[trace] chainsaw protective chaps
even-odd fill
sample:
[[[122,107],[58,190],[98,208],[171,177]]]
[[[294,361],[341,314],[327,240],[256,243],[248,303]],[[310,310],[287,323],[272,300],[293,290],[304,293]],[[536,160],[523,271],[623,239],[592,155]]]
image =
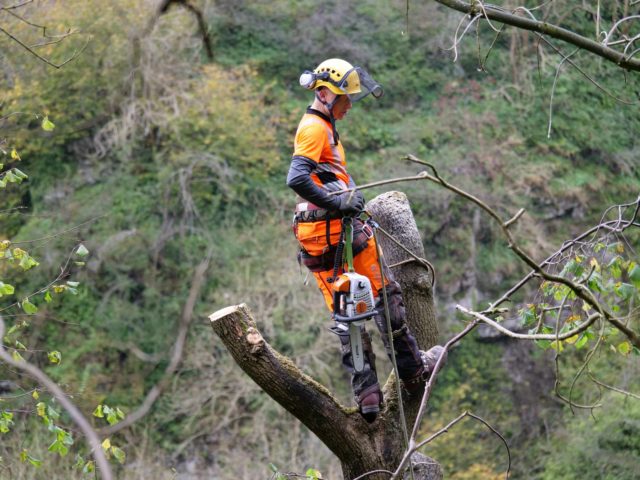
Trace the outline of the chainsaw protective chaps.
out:
[[[415,338],[410,332],[406,324],[406,313],[400,285],[395,281],[391,281],[385,288],[386,292],[393,338],[393,345],[400,379],[404,381],[412,381],[422,375],[424,368],[419,349]],[[390,359],[393,352],[390,346],[384,303],[384,295],[380,289],[375,307],[379,314],[374,317],[377,326],[381,334],[385,349]]]

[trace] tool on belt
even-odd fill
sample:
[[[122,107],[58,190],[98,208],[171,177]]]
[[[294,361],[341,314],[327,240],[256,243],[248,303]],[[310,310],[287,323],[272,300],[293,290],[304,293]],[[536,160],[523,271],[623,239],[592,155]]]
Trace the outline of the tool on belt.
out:
[[[365,361],[361,330],[364,326],[364,322],[378,314],[378,311],[374,309],[374,298],[371,284],[368,278],[355,272],[353,265],[353,226],[351,217],[344,217],[341,237],[337,250],[335,266],[347,264],[347,271],[337,276],[338,268],[334,268],[334,273],[332,285],[334,311],[332,316],[337,325],[331,330],[338,334],[342,331],[348,330],[354,370],[361,373],[364,369]]]

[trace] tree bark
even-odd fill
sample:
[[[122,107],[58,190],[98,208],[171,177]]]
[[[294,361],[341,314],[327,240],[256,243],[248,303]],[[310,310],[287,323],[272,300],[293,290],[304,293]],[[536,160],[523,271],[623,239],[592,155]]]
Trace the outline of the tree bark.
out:
[[[395,386],[395,378],[392,374],[384,387],[385,403],[375,423],[369,424],[360,416],[356,406],[342,406],[327,389],[303,372],[287,358],[278,353],[264,340],[248,307],[243,304],[225,308],[210,315],[212,327],[239,366],[268,394],[312,431],[341,461],[344,479],[349,479],[378,470],[389,472],[395,470],[400,461],[405,448],[399,415],[399,406]],[[432,280],[426,268],[417,262],[409,262],[394,268],[396,278],[403,288],[409,326],[414,333],[421,348],[427,348],[435,344],[437,336],[432,293]],[[424,252],[415,222],[405,195],[396,191],[380,196],[370,202],[368,210],[380,225],[418,256],[423,257]],[[442,478],[441,468],[434,460],[421,456],[421,467],[414,469],[414,480],[438,480]],[[383,241],[381,235],[380,240],[389,264],[405,260],[409,257],[405,251],[388,241]],[[403,399],[407,424],[411,430],[420,402],[420,395]],[[367,476],[367,480],[388,479],[389,473],[378,472]]]

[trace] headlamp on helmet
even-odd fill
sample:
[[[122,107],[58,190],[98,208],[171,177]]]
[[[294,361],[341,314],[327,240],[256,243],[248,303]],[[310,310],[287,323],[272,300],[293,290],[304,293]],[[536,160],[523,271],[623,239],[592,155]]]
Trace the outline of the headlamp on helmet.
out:
[[[324,61],[313,71],[304,71],[300,77],[299,82],[302,87],[313,90],[324,86],[337,95],[348,95],[351,101],[355,102],[362,99],[370,93],[376,98],[380,98],[383,94],[383,88],[369,75],[367,71],[360,67],[354,67],[350,63],[340,59],[330,59]]]

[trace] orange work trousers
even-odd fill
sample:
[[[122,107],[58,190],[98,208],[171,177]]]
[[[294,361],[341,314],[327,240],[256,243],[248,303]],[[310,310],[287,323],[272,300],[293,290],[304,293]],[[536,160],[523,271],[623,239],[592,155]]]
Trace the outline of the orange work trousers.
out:
[[[370,281],[376,298],[383,285],[383,281],[379,265],[378,254],[375,243],[372,238],[368,238],[365,248],[355,255],[353,261],[354,270],[358,273],[367,277]],[[303,249],[310,255],[320,255],[329,249],[326,232],[326,222],[319,222],[299,223],[296,227],[296,236]],[[331,286],[327,279],[333,276],[333,260],[330,264],[326,264],[326,270],[312,272],[323,295],[326,304],[330,311],[333,312],[333,296]],[[341,227],[340,219],[330,221],[330,232],[329,239],[334,248],[339,242]],[[353,224],[355,237],[364,224],[360,220],[354,219]],[[342,273],[347,268],[344,264],[338,274]],[[386,286],[389,281],[385,281]]]

